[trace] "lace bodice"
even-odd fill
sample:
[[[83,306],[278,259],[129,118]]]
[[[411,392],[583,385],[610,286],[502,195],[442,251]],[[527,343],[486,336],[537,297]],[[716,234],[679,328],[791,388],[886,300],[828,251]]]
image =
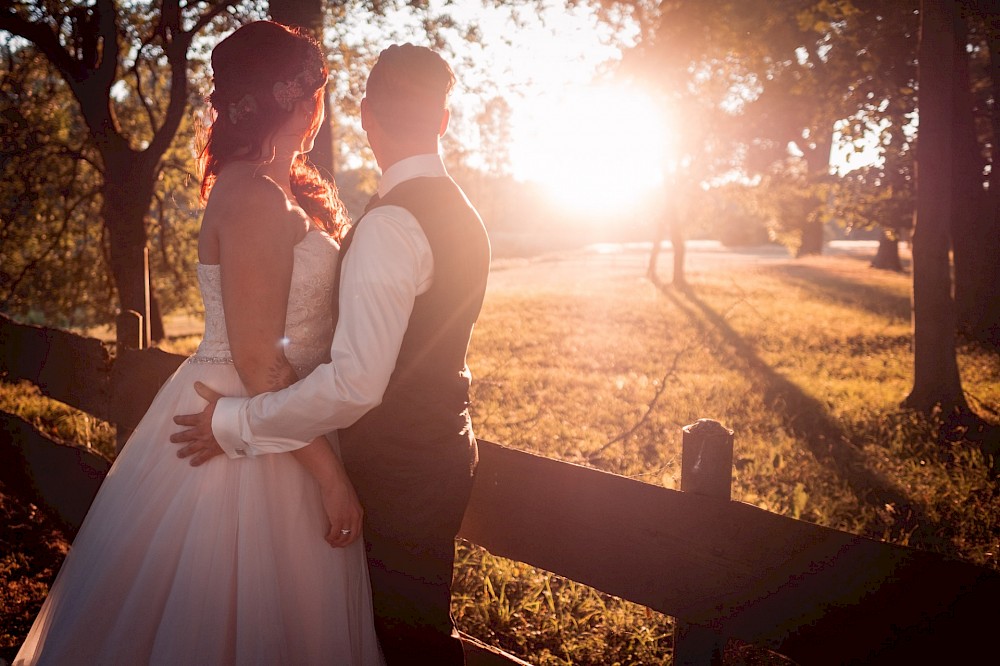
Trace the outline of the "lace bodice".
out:
[[[301,378],[310,372],[328,356],[333,333],[332,310],[334,279],[337,266],[338,249],[336,243],[326,234],[318,230],[312,230],[295,246],[290,291],[285,326],[285,356]],[[203,338],[192,360],[196,362],[232,363],[232,358],[224,315],[221,286],[221,270],[219,265],[198,264],[197,270],[205,311],[205,329]]]

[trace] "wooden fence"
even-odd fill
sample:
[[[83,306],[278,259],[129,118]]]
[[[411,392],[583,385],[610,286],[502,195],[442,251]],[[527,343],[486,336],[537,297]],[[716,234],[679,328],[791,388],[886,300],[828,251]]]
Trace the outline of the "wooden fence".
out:
[[[480,466],[460,536],[497,555],[533,565],[677,618],[675,664],[722,664],[722,648],[729,638],[764,647],[802,664],[898,663],[975,663],[995,650],[991,633],[999,621],[1000,573],[965,562],[787,518],[729,499],[732,462],[732,434],[713,421],[685,428],[680,492],[481,441]],[[34,382],[44,394],[110,422],[125,434],[135,427],[159,387],[184,358],[157,350],[110,349],[99,341],[56,330],[16,324],[0,315],[0,376]],[[23,471],[43,499],[71,526],[79,524],[108,467],[108,461],[82,448],[55,444],[16,417],[0,414],[0,460],[15,461],[18,471],[4,465],[5,476]],[[468,639],[469,664],[511,664],[518,660]]]

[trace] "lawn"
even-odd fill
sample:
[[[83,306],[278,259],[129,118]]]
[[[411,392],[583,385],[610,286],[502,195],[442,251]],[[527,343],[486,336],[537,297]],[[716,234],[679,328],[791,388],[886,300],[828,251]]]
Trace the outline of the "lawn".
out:
[[[775,251],[728,252],[716,247],[695,248],[688,256],[688,291],[655,284],[645,277],[646,254],[633,248],[610,248],[496,263],[468,359],[474,373],[473,414],[478,437],[669,487],[679,485],[681,427],[700,418],[715,418],[736,432],[732,498],[784,515],[876,538],[952,555],[995,569],[1000,568],[1000,492],[990,461],[980,453],[981,435],[900,409],[911,382],[910,276],[870,269],[868,251],[832,252],[827,256],[794,261]],[[497,558],[476,547],[460,544],[454,609],[461,629],[541,665],[670,663],[671,619],[528,566]],[[986,438],[995,440],[1000,422],[1000,356],[994,351],[966,345],[959,349],[959,364],[971,407],[987,421]],[[53,572],[51,559],[36,566],[14,551],[0,563],[2,618],[6,628],[16,613],[29,618]],[[73,427],[100,447],[111,441],[100,424],[64,413],[46,428],[64,435]],[[40,424],[47,419],[38,399],[24,400],[23,386],[0,389],[0,410],[34,413]],[[21,621],[0,639],[0,656],[10,658]],[[761,663],[763,656],[733,647],[731,663]],[[24,539],[33,518],[18,513],[24,532],[0,538]],[[663,280],[670,275],[669,255],[660,260]],[[190,339],[174,343],[177,350],[189,349]]]

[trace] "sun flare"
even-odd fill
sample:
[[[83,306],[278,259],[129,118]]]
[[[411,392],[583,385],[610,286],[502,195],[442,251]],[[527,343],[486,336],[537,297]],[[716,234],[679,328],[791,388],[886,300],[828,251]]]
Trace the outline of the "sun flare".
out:
[[[543,184],[553,198],[569,210],[602,214],[623,211],[639,200],[646,191],[662,183],[666,143],[666,123],[650,98],[641,92],[625,87],[579,87],[535,98],[515,123],[511,156],[515,177]]]

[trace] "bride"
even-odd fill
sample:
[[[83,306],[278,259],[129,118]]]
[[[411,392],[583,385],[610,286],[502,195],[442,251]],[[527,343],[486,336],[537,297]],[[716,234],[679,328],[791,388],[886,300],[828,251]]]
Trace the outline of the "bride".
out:
[[[230,460],[215,457],[192,469],[169,442],[173,414],[199,412],[205,403],[192,389],[196,380],[229,395],[251,395],[289,385],[325,360],[332,337],[333,286],[340,239],[349,223],[335,191],[304,160],[323,118],[323,91],[328,74],[320,50],[313,40],[279,24],[262,21],[246,25],[218,44],[212,54],[214,119],[204,152],[203,196],[207,198],[199,237],[198,272],[205,308],[205,334],[198,349],[163,386],[110,471],[14,664],[381,664],[382,660],[373,625],[369,581],[360,532],[362,511],[333,444],[321,438],[295,453]]]

